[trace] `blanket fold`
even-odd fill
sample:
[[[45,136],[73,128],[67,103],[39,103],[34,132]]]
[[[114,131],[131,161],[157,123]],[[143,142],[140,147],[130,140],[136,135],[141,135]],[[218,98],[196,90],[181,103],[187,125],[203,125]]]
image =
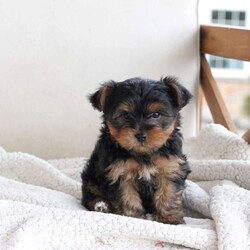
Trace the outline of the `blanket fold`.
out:
[[[153,221],[87,211],[81,204],[81,186],[80,173],[85,163],[85,158],[63,159],[46,161],[24,153],[10,153],[1,148],[0,153],[0,249],[119,249],[201,249],[246,250],[250,248],[250,147],[245,141],[218,125],[210,125],[203,129],[199,136],[185,140],[184,150],[188,157],[192,171],[183,194],[186,225],[167,225]]]

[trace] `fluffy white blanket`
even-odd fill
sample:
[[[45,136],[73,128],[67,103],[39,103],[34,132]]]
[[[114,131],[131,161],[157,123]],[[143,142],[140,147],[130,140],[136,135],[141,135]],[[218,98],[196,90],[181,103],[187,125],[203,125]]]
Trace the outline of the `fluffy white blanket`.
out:
[[[210,125],[201,131],[200,136],[185,141],[185,151],[189,157],[192,172],[184,193],[184,199],[186,215],[185,219],[186,225],[166,225],[152,221],[87,211],[80,205],[81,191],[80,173],[84,164],[84,159],[80,158],[46,161],[24,153],[9,153],[0,148],[0,249],[123,249],[219,249],[250,250],[250,146],[240,138],[218,125]]]

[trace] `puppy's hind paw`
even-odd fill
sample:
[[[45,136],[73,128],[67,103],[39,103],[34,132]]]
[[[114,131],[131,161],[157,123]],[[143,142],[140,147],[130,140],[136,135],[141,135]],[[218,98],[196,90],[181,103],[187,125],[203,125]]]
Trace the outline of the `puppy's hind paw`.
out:
[[[107,203],[103,201],[99,201],[95,204],[94,209],[97,213],[98,212],[108,213],[109,211],[109,207]]]

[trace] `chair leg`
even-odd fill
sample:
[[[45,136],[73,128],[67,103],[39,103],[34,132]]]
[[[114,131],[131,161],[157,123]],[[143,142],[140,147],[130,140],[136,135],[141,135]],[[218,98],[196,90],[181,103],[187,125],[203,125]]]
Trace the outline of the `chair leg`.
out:
[[[248,142],[249,145],[250,143],[250,129],[247,131],[246,132],[242,137],[244,140]]]
[[[225,104],[218,87],[216,82],[212,74],[208,63],[204,55],[201,55],[201,74],[200,83],[205,97],[215,123],[220,124],[227,128],[229,130],[237,134],[237,131],[235,126],[232,120],[229,112]]]

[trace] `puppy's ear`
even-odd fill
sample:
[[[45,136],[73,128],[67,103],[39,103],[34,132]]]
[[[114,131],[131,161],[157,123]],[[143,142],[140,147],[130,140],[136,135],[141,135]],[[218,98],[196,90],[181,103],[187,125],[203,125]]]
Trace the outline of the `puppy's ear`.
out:
[[[184,87],[178,83],[176,78],[170,77],[166,77],[163,79],[161,79],[161,82],[167,87],[167,91],[171,97],[172,97],[175,104],[179,109],[183,108],[184,106],[188,104],[188,103],[192,97],[191,93]]]
[[[92,106],[99,111],[103,111],[104,106],[110,93],[112,89],[115,84],[115,82],[114,81],[110,81],[103,84],[102,85],[96,92],[88,96],[90,103],[91,101]]]

